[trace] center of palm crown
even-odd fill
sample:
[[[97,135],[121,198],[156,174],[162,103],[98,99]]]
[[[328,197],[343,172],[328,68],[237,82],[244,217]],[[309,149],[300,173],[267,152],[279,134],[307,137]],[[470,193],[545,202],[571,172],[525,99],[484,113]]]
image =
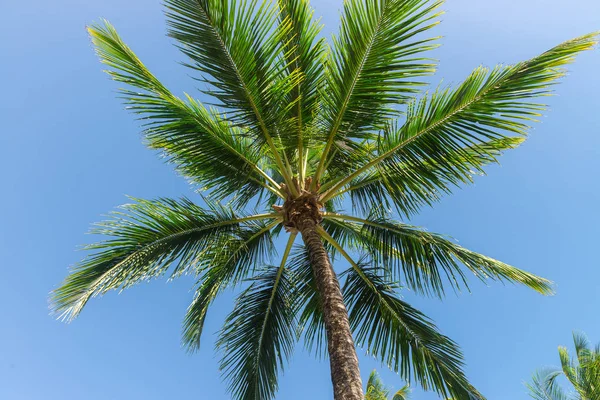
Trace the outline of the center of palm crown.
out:
[[[278,205],[273,205],[273,209],[282,215],[283,219],[283,224],[287,232],[296,232],[300,231],[305,227],[307,223],[319,224],[322,220],[322,214],[323,204],[320,200],[320,196],[318,192],[320,184],[317,184],[312,190],[312,178],[309,177],[304,180],[304,184],[301,186],[297,179],[293,177],[293,183],[298,194],[294,195],[288,186],[284,182],[280,186],[287,196],[282,206]]]

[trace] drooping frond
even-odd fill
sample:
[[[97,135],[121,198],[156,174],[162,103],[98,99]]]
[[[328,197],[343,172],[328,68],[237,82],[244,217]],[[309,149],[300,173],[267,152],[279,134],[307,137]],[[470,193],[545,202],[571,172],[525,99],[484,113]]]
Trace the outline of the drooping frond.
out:
[[[394,106],[408,102],[421,83],[415,78],[433,73],[435,69],[433,61],[422,57],[422,53],[436,47],[429,38],[418,38],[418,34],[436,25],[435,18],[439,15],[433,12],[441,3],[423,0],[350,0],[345,2],[340,31],[334,39],[330,58],[327,64],[327,85],[324,94],[324,104],[323,139],[325,146],[315,177],[320,179],[333,154],[343,154],[346,158],[352,154],[346,147],[351,145],[350,139],[362,139],[375,128],[381,127],[383,122],[396,113]],[[347,160],[343,157],[338,157],[332,166],[339,168],[339,164]]]
[[[437,234],[429,233],[421,229],[394,221],[382,216],[373,215],[365,219],[339,214],[325,213],[325,219],[340,219],[346,221],[346,225],[340,225],[340,229],[350,229],[349,235],[353,235],[356,244],[362,248],[372,259],[375,264],[384,268],[412,289],[420,293],[432,294],[444,296],[444,281],[448,282],[453,289],[458,290],[462,287],[468,287],[464,267],[481,280],[489,279],[522,284],[544,294],[552,293],[551,285],[549,281],[491,258],[466,249],[445,237]]]
[[[276,220],[274,222],[253,224],[236,232],[236,235],[226,236],[222,238],[215,237],[213,245],[198,255],[196,260],[199,278],[194,298],[186,313],[183,326],[182,344],[191,352],[199,349],[202,332],[208,308],[217,295],[226,287],[247,278],[257,265],[265,265],[270,259],[275,250],[272,238],[273,228],[280,222]]]
[[[188,96],[186,102],[175,96],[152,74],[121,39],[115,30],[107,21],[105,24],[93,26],[88,29],[101,61],[109,67],[108,74],[116,81],[125,83],[144,92],[138,92],[128,89],[121,89],[123,97],[131,110],[139,115],[145,123],[145,137],[151,148],[163,150],[181,173],[206,189],[213,189],[215,197],[222,198],[231,195],[237,196],[241,205],[265,189],[279,194],[279,185],[268,176],[260,167],[262,155],[252,147],[252,140],[243,136],[241,129],[233,126],[215,112],[206,110],[200,103]]]
[[[282,102],[296,85],[298,74],[287,74],[287,65],[282,55],[281,42],[289,29],[276,28],[278,9],[269,0],[166,0],[169,34],[179,42],[179,47],[192,61],[188,66],[200,72],[204,81],[212,86],[208,92],[220,101],[220,105],[231,111],[229,117],[238,124],[248,128],[248,133],[256,144],[268,146],[271,156],[290,187],[292,182],[289,171],[281,155],[280,129]]]
[[[559,360],[560,358],[562,372],[567,379],[577,388],[578,383],[577,364],[575,360],[571,358],[567,348],[563,346],[559,346],[558,350],[559,354]]]
[[[590,347],[590,343],[588,339],[584,334],[577,332],[573,332],[573,339],[577,360],[579,364],[585,364],[588,360],[592,353]]]
[[[356,224],[350,221],[346,221],[340,218],[325,218],[322,222],[322,228],[344,248],[348,250],[352,250],[361,249],[361,243],[362,238],[360,230],[357,228]],[[328,212],[328,214],[337,215],[335,212]],[[335,253],[335,247],[330,250]]]
[[[597,34],[589,34],[563,43],[530,60],[509,66],[498,66],[492,69],[481,67],[475,69],[467,79],[455,89],[438,89],[432,94],[409,104],[406,117],[406,123],[395,132],[390,132],[377,140],[378,148],[375,155],[361,164],[331,187],[324,197],[325,201],[363,173],[368,173],[376,166],[391,171],[398,168],[421,169],[423,163],[439,165],[448,181],[463,179],[464,173],[458,164],[449,164],[448,160],[456,159],[451,154],[464,155],[463,147],[473,146],[494,139],[501,139],[515,135],[526,135],[529,125],[546,108],[532,99],[551,94],[549,87],[565,74],[563,66],[571,62],[579,52],[592,48],[597,43]],[[423,185],[431,184],[431,178],[426,175],[423,179]]]
[[[174,267],[173,274],[178,275],[189,269],[194,268],[198,254],[210,247],[223,236],[233,235],[240,228],[241,224],[264,219],[277,219],[276,215],[267,214],[250,216],[238,216],[232,209],[215,205],[210,209],[206,210],[185,199],[180,200],[162,199],[152,201],[135,199],[136,203],[123,206],[121,211],[113,213],[111,219],[98,224],[92,233],[109,236],[108,240],[87,246],[85,250],[94,250],[94,253],[75,266],[61,286],[52,292],[52,309],[69,321],[77,316],[90,298],[105,293],[110,290],[125,288],[142,281],[164,275],[172,264]]]
[[[366,267],[362,262],[354,262],[346,252],[330,237],[322,231],[326,239],[335,245],[352,266],[345,274],[346,278],[343,291],[345,300],[349,310],[349,320],[357,345],[363,347],[372,355],[383,362],[392,370],[399,373],[404,380],[410,383],[414,379],[426,390],[433,390],[444,396],[452,396],[462,399],[483,399],[483,397],[468,381],[462,370],[463,363],[461,351],[453,341],[438,332],[434,324],[423,314],[398,298],[395,292],[397,286],[379,275],[376,269]]]
[[[304,335],[304,343],[309,351],[314,351],[319,357],[327,357],[327,346],[321,299],[320,294],[317,288],[309,257],[308,250],[303,246],[298,246],[294,251],[290,259],[289,266],[290,270],[294,272],[298,282],[296,286],[294,296],[297,300],[299,309],[302,310],[299,317],[298,335]]]
[[[277,389],[277,375],[290,355],[295,341],[295,300],[292,296],[294,283],[286,266],[288,256],[296,236],[291,234],[280,267],[269,266],[263,273],[252,279],[252,285],[240,295],[233,311],[228,317],[217,345],[225,353],[221,362],[221,367],[230,383],[229,388],[236,398],[250,400],[273,399]]]
[[[553,369],[541,370],[532,377],[532,384],[528,383],[527,386],[530,396],[536,400],[569,400],[569,397],[556,382],[557,378],[561,376],[561,372]]]

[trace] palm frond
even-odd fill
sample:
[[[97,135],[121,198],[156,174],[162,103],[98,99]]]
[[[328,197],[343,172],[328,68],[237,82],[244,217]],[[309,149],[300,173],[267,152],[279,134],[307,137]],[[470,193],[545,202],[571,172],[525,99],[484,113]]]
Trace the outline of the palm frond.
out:
[[[396,114],[394,106],[408,102],[422,83],[414,79],[435,72],[435,65],[432,60],[425,58],[420,54],[436,47],[429,38],[417,40],[415,36],[438,24],[434,21],[439,15],[433,11],[442,3],[423,0],[349,0],[344,3],[340,32],[333,40],[331,58],[327,64],[327,86],[324,92],[324,117],[323,126],[325,147],[315,177],[320,178],[333,153],[351,154],[343,148],[354,138],[364,138],[365,133],[380,126],[383,121]],[[335,166],[345,159],[339,156]]]
[[[325,213],[324,219],[339,219],[355,223],[343,225],[346,229],[351,229],[350,235],[355,235],[357,245],[362,247],[377,265],[392,273],[395,279],[401,279],[410,288],[419,293],[432,294],[442,297],[444,293],[444,278],[455,291],[464,287],[468,288],[463,266],[481,280],[489,279],[522,284],[544,294],[552,293],[551,282],[544,279],[491,258],[466,249],[445,237],[437,234],[429,233],[418,228],[391,220],[383,216],[372,215],[366,219],[339,214]]]
[[[575,373],[576,383],[573,385],[583,398],[590,399],[600,398],[600,344],[594,350],[585,334],[578,332],[573,332],[573,339],[576,355],[576,361],[573,359],[571,364],[575,367]]]
[[[197,263],[200,276],[194,298],[186,313],[183,326],[182,344],[190,351],[195,351],[199,349],[202,332],[208,308],[212,302],[221,291],[228,286],[239,282],[247,277],[257,265],[263,265],[269,261],[275,250],[272,235],[273,228],[280,222],[276,220],[267,224],[254,224],[232,236],[228,236],[221,238],[214,238],[214,245],[198,255]]]
[[[387,400],[390,393],[390,390],[384,385],[375,369],[370,374],[367,384],[365,396],[365,400]],[[402,386],[402,388],[395,392],[391,400],[409,400],[410,390],[409,385]]]
[[[573,386],[578,387],[578,380],[577,365],[575,360],[571,359],[569,352],[567,348],[563,346],[559,346],[558,350],[559,354],[559,358],[561,363],[561,368],[564,375],[571,383]]]
[[[587,337],[582,333],[577,332],[573,332],[573,340],[576,354],[579,364],[585,363],[591,352],[590,343]]]
[[[364,162],[337,182],[323,198],[327,200],[348,183],[380,164],[391,170],[400,166],[404,168],[418,168],[423,163],[436,164],[443,168],[448,180],[462,178],[461,168],[447,164],[448,153],[461,153],[461,148],[491,140],[505,138],[507,134],[525,136],[530,124],[545,109],[545,105],[536,102],[531,99],[551,94],[549,87],[565,74],[563,66],[573,61],[578,53],[592,48],[597,42],[597,34],[593,33],[565,42],[530,60],[509,66],[498,66],[492,69],[481,67],[475,69],[467,79],[455,89],[438,89],[432,94],[409,104],[405,124],[395,131],[378,140],[377,155]]]
[[[449,152],[443,158],[443,163],[427,161],[417,165],[409,166],[403,164],[395,165],[391,168],[381,164],[352,181],[332,198],[348,193],[355,210],[365,213],[369,212],[374,204],[380,204],[387,209],[395,208],[399,214],[409,217],[415,214],[425,205],[431,206],[445,194],[450,194],[454,187],[473,182],[473,175],[485,175],[483,167],[488,164],[496,162],[498,157],[506,150],[515,148],[523,142],[525,138],[517,137],[506,137],[499,139],[494,139],[478,144],[463,148],[458,152]],[[447,173],[448,168],[454,169],[453,173]]]
[[[354,250],[361,249],[361,242],[363,238],[355,223],[350,222],[339,218],[325,218],[322,222],[322,228],[345,249],[350,250]],[[331,248],[329,253],[335,254],[336,250],[335,248]],[[335,216],[336,212],[327,211]]]
[[[237,124],[248,128],[248,133],[256,144],[268,146],[271,156],[286,180],[287,185],[291,187],[291,177],[280,152],[279,130],[281,103],[295,86],[299,78],[297,74],[287,74],[287,65],[282,55],[281,43],[290,28],[276,27],[278,10],[269,0],[167,0],[165,4],[167,9],[167,20],[170,36],[177,40],[183,53],[193,61],[186,65],[202,73],[202,80],[213,87],[208,93],[217,98],[221,105],[230,111],[229,118]]]
[[[575,357],[571,357],[567,348],[563,346],[559,346],[558,351],[561,364],[562,373],[571,384],[582,400],[593,399],[600,395],[600,372],[597,368],[598,366],[593,364],[592,360],[600,356],[592,352],[589,347],[589,343],[586,337],[582,334],[574,333],[573,337],[576,353]]]
[[[217,345],[224,353],[221,366],[230,382],[229,388],[236,398],[260,400],[273,398],[277,389],[277,375],[290,355],[295,341],[295,301],[292,296],[293,284],[289,271],[286,267],[287,259],[296,235],[291,235],[279,267],[269,267],[260,275],[252,279],[252,285],[240,295],[232,312],[227,319]]]
[[[370,374],[368,380],[365,393],[365,400],[388,400],[389,390],[384,385],[375,369]]]
[[[169,199],[149,200],[134,199],[137,203],[122,205],[122,211],[112,212],[112,218],[97,225],[91,233],[109,236],[110,239],[85,247],[95,252],[75,266],[60,287],[51,293],[52,309],[66,320],[71,320],[77,316],[90,298],[103,294],[110,290],[126,288],[140,282],[164,275],[170,266],[174,265],[173,275],[178,275],[195,266],[197,256],[207,248],[211,247],[219,237],[233,235],[244,224],[255,220],[276,219],[276,215],[267,214],[248,216],[238,216],[231,208],[215,205],[210,209],[206,210],[186,199],[178,200]]]
[[[453,341],[438,332],[434,324],[423,314],[398,298],[394,291],[399,287],[378,274],[377,269],[369,268],[362,262],[355,262],[336,241],[321,229],[320,234],[334,246],[346,259],[352,267],[344,273],[346,279],[343,290],[345,300],[348,307],[350,324],[357,344],[365,349],[372,355],[383,362],[391,369],[401,375],[402,379],[409,383],[414,379],[426,390],[433,390],[444,397],[449,395],[464,399],[483,399],[483,397],[468,381],[462,370],[463,363],[461,351]]]
[[[409,400],[410,396],[410,389],[409,385],[405,385],[400,389],[396,392],[392,398],[392,400]]]
[[[290,259],[289,266],[297,278],[297,283],[295,289],[294,296],[297,300],[299,309],[300,310],[298,328],[298,336],[304,336],[304,341],[306,348],[310,351],[314,351],[319,357],[323,358],[327,356],[327,345],[321,299],[314,277],[308,251],[304,245],[295,248]]]
[[[350,322],[358,345],[365,348],[369,353],[384,363],[391,369],[399,373],[403,380],[410,382],[416,381],[426,390],[433,390],[442,395],[451,395],[463,399],[479,399],[483,398],[468,382],[462,370],[462,353],[454,342],[438,332],[434,324],[423,314],[398,298],[394,293],[395,285],[378,276],[375,270],[356,263],[347,273],[344,288],[344,296],[348,305]]]
[[[527,383],[527,387],[529,391],[530,396],[536,400],[569,400],[569,397],[556,382],[557,378],[562,375],[559,370],[548,369],[537,372],[532,379],[532,383]]]
[[[205,189],[213,189],[218,199],[231,195],[238,195],[242,204],[266,189],[279,195],[279,185],[259,167],[263,156],[251,146],[252,141],[244,136],[241,129],[233,126],[214,110],[210,111],[188,95],[185,101],[175,96],[153,75],[121,39],[112,25],[105,20],[102,25],[90,26],[88,30],[100,60],[110,68],[107,72],[115,81],[122,82],[144,92],[138,92],[127,89],[121,89],[122,95],[129,109],[139,115],[145,123],[144,136],[151,148],[164,151],[170,160],[182,174]]]
[[[289,144],[286,148],[295,148],[297,152],[299,181],[304,182],[307,158],[307,151],[310,139],[316,128],[314,121],[320,106],[320,99],[319,92],[324,80],[323,66],[324,56],[326,47],[324,39],[316,39],[322,27],[313,19],[314,11],[307,0],[278,0],[280,11],[281,26],[285,28],[285,36],[283,40],[284,52],[290,74],[296,73],[300,75],[295,88],[289,93],[289,97],[286,101],[289,108],[290,118],[289,125],[293,127],[294,135],[289,135]]]
[[[558,349],[561,369],[547,369],[539,371],[533,376],[532,383],[527,385],[531,397],[537,400],[566,400],[573,399],[590,400],[600,398],[600,345],[592,349],[588,340],[584,334],[574,332],[573,335],[576,357],[571,357],[567,348],[560,345]],[[570,394],[566,394],[559,386],[556,381],[559,376],[564,376],[574,389],[574,393]]]

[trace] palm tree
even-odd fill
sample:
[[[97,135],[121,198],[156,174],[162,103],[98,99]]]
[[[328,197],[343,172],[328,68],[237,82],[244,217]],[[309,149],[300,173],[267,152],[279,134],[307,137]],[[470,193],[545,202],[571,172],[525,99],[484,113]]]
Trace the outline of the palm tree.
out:
[[[538,371],[533,377],[531,384],[527,384],[531,397],[537,400],[595,400],[600,399],[600,343],[593,350],[584,334],[573,333],[573,339],[575,347],[576,357],[572,358],[566,348],[561,345],[558,349],[561,365],[561,369],[546,369]],[[558,385],[557,379],[562,376],[566,377],[567,381],[572,385],[575,391],[573,394],[568,394]]]
[[[370,375],[367,384],[365,396],[364,400],[387,400],[390,394],[390,390],[384,385],[376,371],[377,370],[373,370]],[[409,386],[405,385],[393,395],[392,400],[409,400]]]
[[[428,33],[436,25],[441,2],[422,0],[345,0],[340,31],[330,43],[319,37],[320,27],[307,0],[165,0],[169,33],[189,60],[187,64],[205,86],[203,92],[215,98],[210,108],[188,95],[176,97],[143,64],[106,21],[88,28],[94,45],[111,78],[128,86],[121,93],[129,109],[142,118],[147,145],[162,152],[178,170],[204,193],[205,207],[186,199],[133,200],[93,231],[111,238],[86,247],[94,253],[74,267],[62,285],[52,293],[52,308],[67,321],[76,318],[90,298],[158,277],[191,274],[197,277],[195,295],[184,319],[183,344],[192,351],[198,349],[206,313],[215,297],[227,287],[247,285],[227,319],[217,343],[224,353],[221,365],[234,398],[270,399],[277,390],[277,376],[291,354],[299,334],[309,346],[320,346],[328,351],[335,399],[363,399],[363,391],[355,343],[396,371],[408,383],[416,381],[425,389],[462,399],[483,398],[464,376],[461,349],[420,312],[400,299],[396,290],[400,284],[416,292],[443,297],[446,291],[465,288],[467,270],[478,278],[520,283],[546,295],[552,291],[549,281],[464,248],[450,239],[392,219],[389,209],[405,220],[481,171],[504,151],[520,145],[530,124],[545,108],[534,99],[549,93],[548,87],[564,74],[562,67],[596,42],[591,34],[563,43],[532,59],[514,65],[475,69],[460,85],[420,95],[424,77],[434,73],[436,65],[426,54],[438,44]],[[287,235],[287,243],[276,263],[274,237]],[[330,261],[336,256],[348,261],[350,269],[335,272]],[[293,246],[299,234],[303,245]]]

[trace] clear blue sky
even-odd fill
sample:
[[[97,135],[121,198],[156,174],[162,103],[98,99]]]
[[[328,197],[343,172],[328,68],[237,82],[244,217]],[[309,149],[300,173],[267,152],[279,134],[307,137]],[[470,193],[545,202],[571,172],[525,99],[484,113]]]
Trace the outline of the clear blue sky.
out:
[[[139,125],[114,96],[116,87],[102,72],[85,32],[85,25],[105,16],[149,67],[176,92],[193,92],[194,82],[177,62],[183,59],[165,36],[165,27],[159,0],[50,1],[34,1],[3,1],[0,17],[0,115],[1,124],[0,269],[0,399],[13,400],[109,400],[197,398],[226,399],[225,385],[220,380],[212,340],[232,302],[229,294],[215,304],[206,323],[204,346],[200,353],[188,356],[180,346],[180,323],[191,297],[191,278],[169,283],[158,281],[92,301],[80,318],[68,326],[49,317],[47,295],[64,277],[68,267],[84,255],[74,249],[94,238],[84,235],[91,223],[125,200],[125,194],[142,197],[194,195],[188,184],[140,143]],[[468,377],[490,399],[527,399],[523,383],[538,366],[557,364],[556,346],[570,343],[571,330],[584,330],[593,342],[600,342],[600,266],[597,255],[600,227],[598,174],[600,170],[599,74],[600,51],[583,53],[559,89],[559,96],[550,99],[551,110],[520,149],[504,155],[501,166],[491,166],[486,176],[416,217],[414,223],[455,237],[465,246],[542,275],[557,282],[557,296],[545,298],[519,287],[473,283],[473,292],[441,301],[404,296],[435,319],[442,331],[460,343],[466,355]],[[431,82],[457,83],[479,64],[510,63],[533,56],[566,39],[600,28],[600,3],[596,0],[513,0],[495,1],[449,0],[439,33],[446,37],[436,56],[441,60],[439,72]],[[280,399],[331,399],[328,362],[316,360],[300,345],[281,380]],[[335,31],[341,0],[313,1],[329,32]],[[403,382],[382,367],[384,382],[397,388]],[[363,376],[379,364],[361,354]],[[435,400],[434,394],[415,391],[414,400]]]

